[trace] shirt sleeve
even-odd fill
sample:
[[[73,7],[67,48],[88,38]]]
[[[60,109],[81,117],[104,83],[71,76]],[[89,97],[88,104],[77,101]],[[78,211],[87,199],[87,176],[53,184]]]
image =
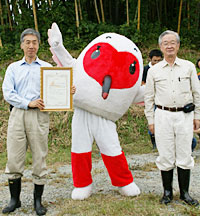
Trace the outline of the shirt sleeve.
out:
[[[2,87],[3,93],[4,98],[7,102],[15,107],[23,109],[28,109],[28,104],[31,102],[19,96],[16,90],[15,89],[15,83],[14,76],[12,68],[12,65],[11,65],[7,68],[6,72]]]
[[[193,98],[193,102],[195,105],[194,115],[194,119],[200,119],[200,85],[196,70],[195,66],[196,65],[192,64],[191,69],[191,85]]]
[[[145,115],[146,117],[149,125],[152,124],[154,124],[154,116],[155,96],[154,79],[153,74],[153,70],[150,68],[148,71],[147,81],[146,83],[144,99],[145,105],[145,111],[144,109]]]

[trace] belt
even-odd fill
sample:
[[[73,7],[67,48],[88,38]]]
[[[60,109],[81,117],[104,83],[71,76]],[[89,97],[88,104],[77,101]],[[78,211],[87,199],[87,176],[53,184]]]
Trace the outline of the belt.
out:
[[[166,107],[158,105],[155,106],[158,107],[160,109],[169,111],[174,112],[183,111],[183,107]]]

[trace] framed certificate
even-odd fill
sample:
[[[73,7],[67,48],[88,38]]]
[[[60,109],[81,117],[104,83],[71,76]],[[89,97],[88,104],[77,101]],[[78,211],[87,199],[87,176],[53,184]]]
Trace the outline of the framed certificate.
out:
[[[41,70],[41,91],[40,95],[41,99],[43,99],[45,106],[45,107],[42,111],[68,111],[73,109],[73,101],[71,92],[72,82],[72,68],[60,67],[41,67],[40,72]]]

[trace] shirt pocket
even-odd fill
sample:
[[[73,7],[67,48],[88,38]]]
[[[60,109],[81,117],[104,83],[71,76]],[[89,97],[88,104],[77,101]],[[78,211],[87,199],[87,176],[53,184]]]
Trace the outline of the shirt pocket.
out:
[[[186,76],[188,75],[184,76],[181,76],[179,79],[179,83],[180,91],[184,93],[189,93],[190,91],[190,76]]]
[[[167,79],[163,77],[158,77],[160,78],[155,78],[155,86],[160,89],[166,89],[167,87],[167,83],[168,83]]]

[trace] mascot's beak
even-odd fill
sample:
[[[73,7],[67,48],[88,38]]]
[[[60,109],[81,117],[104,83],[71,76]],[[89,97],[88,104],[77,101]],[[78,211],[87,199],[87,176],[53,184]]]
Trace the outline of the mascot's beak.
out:
[[[107,75],[104,77],[104,79],[102,89],[102,95],[103,99],[106,99],[108,96],[111,85],[112,80],[111,76]]]

